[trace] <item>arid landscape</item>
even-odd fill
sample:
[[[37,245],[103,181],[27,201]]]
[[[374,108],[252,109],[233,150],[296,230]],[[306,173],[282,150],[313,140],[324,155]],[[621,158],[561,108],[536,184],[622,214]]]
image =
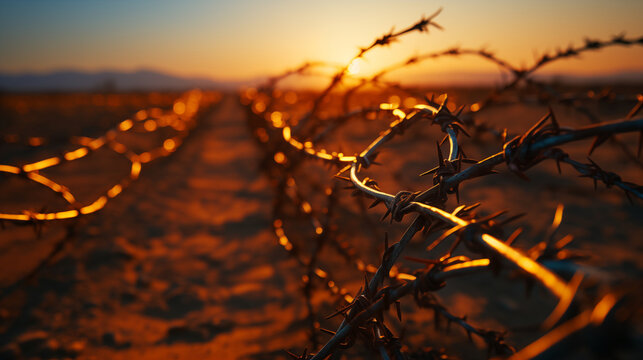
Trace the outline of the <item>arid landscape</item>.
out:
[[[197,126],[174,155],[146,164],[139,179],[98,213],[81,219],[45,224],[40,228],[7,224],[2,232],[2,325],[3,357],[82,358],[287,358],[283,349],[303,349],[308,342],[305,304],[300,277],[306,275],[273,235],[271,214],[274,197],[269,180],[261,170],[262,153],[246,129],[244,112],[236,94],[225,94],[199,117]],[[589,256],[581,262],[612,286],[635,288],[642,270],[640,233],[643,210],[617,191],[600,186],[595,192],[590,180],[576,177],[568,169],[558,176],[554,164],[544,164],[529,172],[530,183],[515,176],[494,176],[476,181],[460,190],[461,203],[482,202],[487,213],[502,208],[529,214],[519,224],[527,230],[520,247],[527,248],[538,241],[559,203],[566,205],[561,232],[576,237],[571,247]],[[143,105],[167,106],[172,95],[29,95],[4,97],[3,115],[26,136],[53,135],[67,136],[79,130],[76,119],[83,117],[85,134],[96,136]],[[528,298],[523,285],[482,274],[461,280],[437,293],[457,316],[466,315],[476,323],[498,330],[529,325],[545,317],[555,303],[538,288]],[[415,141],[394,143],[392,150],[381,155],[388,167],[374,170],[383,187],[421,188],[427,184],[418,175],[435,161],[431,142],[420,139],[438,137],[437,129],[428,127],[411,136]],[[70,186],[81,202],[107,190],[112,182],[127,173],[127,163],[104,150],[50,172],[52,178]],[[363,218],[351,197],[341,196],[345,210],[335,216],[342,238],[373,264],[377,262],[383,239],[372,235],[387,232],[393,240],[402,230],[401,225],[377,222],[383,212],[379,207]],[[407,337],[416,347],[457,345],[459,354],[474,354],[480,342],[469,344],[465,333],[454,328],[447,336],[434,329],[432,312],[413,311],[412,301],[401,303],[411,316],[405,325]],[[3,210],[27,208],[39,209],[48,193],[16,178],[3,178]],[[363,280],[339,254],[327,248],[322,263],[353,294]],[[336,140],[348,151],[378,132],[387,122],[372,120],[358,122],[337,134]],[[521,118],[537,119],[542,106],[516,105],[501,107],[502,118],[491,112],[484,119],[516,132],[525,127],[506,114],[520,114]],[[18,152],[18,145],[5,144],[4,163],[23,153],[23,162],[56,152],[48,149]],[[318,285],[316,303],[321,315],[334,312],[334,303]],[[65,236],[65,226],[74,226],[74,233],[63,242],[62,249],[34,274],[33,270]],[[638,179],[641,170],[624,163],[612,163],[625,179]],[[597,163],[609,163],[619,150],[606,146],[593,157]],[[567,123],[578,124],[583,120],[564,108],[558,117]],[[120,104],[80,106],[93,98],[120,100]],[[333,170],[316,169],[326,184],[332,184]],[[508,339],[523,342],[535,335],[521,331]],[[462,90],[453,97],[463,102],[477,92]],[[470,152],[498,148],[491,141],[480,150],[463,144]],[[583,143],[570,149],[582,157],[588,145]],[[306,229],[294,236],[306,248]],[[435,333],[428,344],[423,341],[427,329]],[[626,104],[609,104],[610,114],[615,107],[627,108]],[[18,115],[22,104],[29,104],[31,109]],[[425,240],[411,246],[420,253]],[[340,194],[349,195],[351,190],[340,190]],[[334,322],[322,319],[329,328]],[[550,305],[534,305],[543,300]]]
[[[643,111],[643,69],[635,66],[643,38],[620,33],[537,50],[529,63],[467,43],[409,51],[400,60],[397,45],[444,32],[441,8],[360,40],[342,60],[294,62],[267,56],[255,74],[247,71],[245,59],[230,60],[231,50],[218,52],[226,80],[184,73],[171,54],[165,60],[175,70],[86,70],[84,63],[71,70],[24,60],[34,71],[17,72],[21,48],[10,42],[0,43],[14,50],[0,65],[0,359],[604,359],[639,359],[643,353],[642,277],[643,273]],[[104,20],[92,11],[62,4],[66,8]],[[184,42],[207,49],[199,34]],[[451,61],[468,64],[460,70],[443,65]],[[242,42],[231,35],[220,49]],[[605,19],[628,9],[619,3]],[[251,42],[239,54],[263,47]],[[597,4],[584,16],[596,19]],[[219,6],[232,14],[238,5]],[[485,65],[470,68],[469,58]],[[585,29],[583,22],[567,27]],[[512,36],[497,38],[504,45]],[[172,10],[163,3],[158,12]],[[26,12],[17,5],[10,12]]]

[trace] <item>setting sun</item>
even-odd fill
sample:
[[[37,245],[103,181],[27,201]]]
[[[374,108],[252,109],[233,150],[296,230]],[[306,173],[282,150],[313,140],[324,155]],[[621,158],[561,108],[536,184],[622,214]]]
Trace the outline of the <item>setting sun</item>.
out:
[[[361,58],[356,58],[351,62],[347,68],[347,71],[349,75],[356,75],[360,72],[362,67],[363,61]]]
[[[638,154],[643,148],[643,21],[643,1],[472,1],[444,2],[363,0],[359,1],[235,0],[57,1],[4,1],[0,21],[0,359],[302,359],[540,359],[623,357],[641,358],[640,276],[642,269],[643,162]]]

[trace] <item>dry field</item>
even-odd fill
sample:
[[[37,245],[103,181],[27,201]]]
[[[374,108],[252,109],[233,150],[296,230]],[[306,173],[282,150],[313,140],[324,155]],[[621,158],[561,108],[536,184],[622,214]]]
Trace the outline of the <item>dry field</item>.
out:
[[[264,359],[287,358],[284,348],[300,354],[304,347],[311,349],[309,313],[301,279],[307,272],[280,243],[273,232],[274,178],[266,173],[276,159],[257,145],[247,126],[247,112],[236,94],[225,94],[197,116],[197,125],[173,155],[145,163],[138,179],[96,213],[73,220],[50,221],[40,226],[18,226],[5,222],[0,233],[0,279],[3,290],[0,305],[0,358],[156,359],[161,358]],[[552,160],[527,171],[528,183],[499,166],[500,173],[466,182],[459,192],[460,204],[482,203],[481,215],[501,210],[528,214],[511,225],[525,230],[514,246],[525,250],[538,242],[545,233],[559,203],[566,207],[558,235],[571,234],[575,239],[568,247],[588,256],[578,261],[590,273],[589,292],[600,292],[607,288],[639,292],[643,263],[643,210],[639,199],[630,203],[621,191],[600,184],[595,192],[591,179],[581,178],[568,166],[559,175]],[[97,137],[144,107],[170,108],[177,94],[103,94],[1,95],[2,133],[53,139],[42,147],[3,143],[0,163],[20,165],[69,150],[69,136]],[[449,285],[434,293],[453,315],[464,316],[476,326],[499,331],[510,330],[505,341],[520,349],[543,333],[530,327],[541,322],[557,303],[537,284],[528,296],[523,281],[511,281],[506,270],[499,277],[487,272],[449,281]],[[337,170],[310,161],[292,173],[314,211],[321,211],[328,197],[318,190],[335,185],[337,206],[331,220],[337,243],[346,243],[364,263],[380,265],[385,231],[393,244],[411,220],[400,223],[379,222],[385,207],[379,206],[363,214],[361,206],[370,202],[355,196],[333,177]],[[432,185],[431,178],[417,176],[436,165],[435,141],[442,138],[438,127],[425,124],[395,140],[377,158],[384,165],[368,168],[368,176],[377,179],[380,187],[394,193],[399,189],[422,190]],[[486,345],[477,336],[472,343],[461,328],[437,328],[433,311],[418,309],[410,297],[400,303],[405,320],[386,319],[395,332],[403,335],[404,350],[411,354],[431,348],[456,358],[486,358]],[[47,176],[72,189],[79,203],[91,201],[128,174],[129,163],[109,150],[98,150],[79,160],[41,171]],[[65,202],[22,178],[4,174],[0,179],[0,212],[65,210]],[[350,154],[360,151],[390,123],[390,117],[351,120],[320,145]],[[504,104],[479,115],[481,121],[514,134],[525,131],[548,110],[537,102]],[[328,244],[318,255],[318,264],[330,273],[337,284],[355,295],[364,282],[364,273],[354,268],[352,261]],[[592,154],[593,161],[635,183],[643,179],[641,169],[624,158],[619,148],[605,144]],[[287,234],[304,255],[314,252],[314,236],[305,217],[285,205]],[[313,308],[321,327],[334,330],[341,320],[323,318],[336,310],[339,301],[318,282],[310,291]],[[500,150],[503,144],[489,134],[462,140],[468,157],[478,159]],[[623,117],[635,103],[609,98],[591,106],[605,120]],[[424,92],[448,93],[452,104],[473,104],[486,89],[432,89]],[[584,118],[563,106],[554,106],[559,123],[575,127],[588,124]],[[164,134],[155,132],[122,139],[143,150],[157,145]],[[438,235],[415,238],[404,255],[425,256],[425,249]],[[572,158],[585,160],[591,139],[565,146]],[[366,106],[388,101],[395,93],[361,96],[357,100]],[[622,351],[633,359],[641,351],[640,322],[634,328],[635,347]],[[632,133],[619,138],[635,150],[638,136]],[[403,258],[400,267],[411,271],[424,265]],[[309,107],[310,94],[298,93],[297,106]],[[365,348],[357,346],[346,355],[371,357]],[[620,88],[618,94],[634,95],[642,89]],[[322,345],[330,336],[319,332],[315,340]],[[56,246],[61,247],[46,263],[40,264]],[[583,359],[592,349],[584,348],[578,356]],[[458,206],[451,196],[446,209]],[[588,89],[571,89],[583,94]]]

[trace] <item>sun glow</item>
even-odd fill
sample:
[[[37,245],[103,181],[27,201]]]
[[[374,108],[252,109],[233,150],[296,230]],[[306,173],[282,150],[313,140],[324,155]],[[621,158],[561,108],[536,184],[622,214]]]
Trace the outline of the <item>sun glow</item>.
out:
[[[354,75],[358,74],[361,70],[362,64],[363,64],[363,60],[361,58],[357,58],[352,60],[350,64],[348,65],[347,70],[348,74],[353,75]]]

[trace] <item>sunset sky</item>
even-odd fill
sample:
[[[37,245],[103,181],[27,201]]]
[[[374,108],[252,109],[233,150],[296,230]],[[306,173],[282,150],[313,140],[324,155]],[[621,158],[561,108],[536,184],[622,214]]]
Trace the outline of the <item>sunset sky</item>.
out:
[[[368,45],[371,41],[393,27],[401,29],[442,7],[444,12],[436,19],[446,30],[407,36],[401,42],[369,54],[363,68],[364,72],[420,54],[457,45],[477,48],[484,47],[518,65],[532,63],[537,54],[572,44],[581,44],[585,37],[604,39],[623,32],[632,37],[643,36],[643,2],[639,0],[605,1],[544,0],[531,2],[513,1],[379,1],[306,1],[296,0],[176,1],[154,0],[138,1],[60,0],[2,1],[0,13],[0,73],[42,72],[64,69],[95,70],[131,70],[143,68],[163,71],[178,75],[204,76],[222,80],[243,80],[274,74],[308,60],[346,62],[354,55],[358,46]],[[570,60],[542,69],[549,73],[606,74],[624,71],[643,71],[643,46],[632,48],[610,49],[586,55],[580,60]],[[426,63],[410,70],[405,74],[429,78],[433,75],[450,76],[498,72],[497,68],[478,60],[465,58]]]

